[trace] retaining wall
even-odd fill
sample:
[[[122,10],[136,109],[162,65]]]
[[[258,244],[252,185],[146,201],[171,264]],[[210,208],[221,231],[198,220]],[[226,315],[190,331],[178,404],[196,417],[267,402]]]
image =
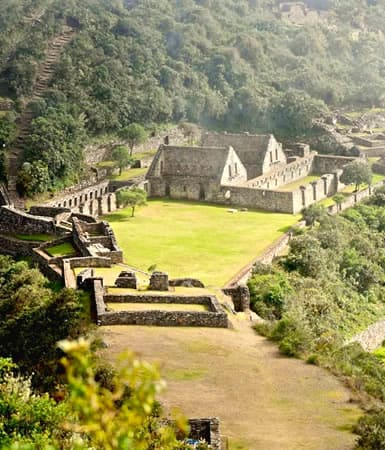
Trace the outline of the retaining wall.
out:
[[[127,311],[107,312],[98,316],[98,322],[102,325],[136,325],[159,326],[176,326],[228,328],[228,319],[226,313],[200,312],[170,311],[161,311],[154,310],[152,311]]]
[[[347,164],[357,159],[356,157],[351,157],[328,155],[321,155],[317,154],[314,159],[313,166],[313,171],[314,173],[322,175],[326,173],[331,173],[338,169],[342,169]]]
[[[35,241],[22,241],[8,236],[0,235],[0,249],[1,253],[10,255],[14,257],[19,257],[32,256],[33,247],[34,248],[41,246],[41,242]]]
[[[218,327],[227,328],[229,325],[227,315],[217,300],[214,296],[199,296],[195,297],[183,296],[164,296],[142,295],[135,296],[129,295],[104,295],[103,302],[100,296],[100,288],[98,293],[94,295],[96,304],[97,318],[98,323],[102,325],[141,325],[164,326],[186,326],[209,327]],[[106,302],[144,303],[162,303],[203,304],[209,306],[210,312],[168,311],[155,310],[141,311],[116,311],[110,312],[106,311]]]
[[[54,219],[50,218],[31,215],[19,210],[6,206],[2,206],[0,209],[0,228],[2,232],[31,234],[50,234],[54,235],[63,231],[60,228],[56,227]]]

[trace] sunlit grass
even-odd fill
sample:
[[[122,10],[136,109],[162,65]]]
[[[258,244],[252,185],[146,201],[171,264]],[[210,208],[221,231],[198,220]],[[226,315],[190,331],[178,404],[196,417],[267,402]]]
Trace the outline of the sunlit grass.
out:
[[[306,185],[314,181],[316,181],[320,179],[320,177],[316,175],[310,175],[295,181],[291,183],[289,183],[278,188],[278,190],[283,191],[293,191],[297,189],[302,185]]]
[[[71,243],[67,242],[60,244],[50,247],[46,248],[45,251],[47,253],[51,256],[54,257],[74,256],[77,254],[76,250]]]
[[[222,285],[238,272],[241,268],[257,256],[299,219],[299,215],[294,215],[257,211],[240,212],[230,215],[228,207],[190,202],[158,200],[150,200],[147,207],[140,208],[134,218],[131,217],[131,210],[127,208],[105,217],[110,223],[116,235],[118,242],[124,253],[126,264],[145,270],[155,264],[157,269],[167,271],[170,277],[193,277],[202,280],[205,284],[217,286]]]

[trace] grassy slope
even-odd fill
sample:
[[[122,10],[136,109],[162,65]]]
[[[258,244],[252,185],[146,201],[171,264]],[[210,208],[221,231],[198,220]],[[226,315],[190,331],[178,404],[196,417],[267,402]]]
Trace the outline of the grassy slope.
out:
[[[105,217],[110,223],[124,252],[126,262],[130,265],[146,270],[151,264],[157,264],[157,269],[167,271],[171,277],[193,276],[200,279],[208,285],[222,285],[250,261],[281,235],[286,229],[298,220],[298,216],[283,214],[252,211],[230,214],[226,207],[195,203],[157,200],[150,200],[147,207],[139,209],[135,218],[131,219],[131,209],[124,209]]]

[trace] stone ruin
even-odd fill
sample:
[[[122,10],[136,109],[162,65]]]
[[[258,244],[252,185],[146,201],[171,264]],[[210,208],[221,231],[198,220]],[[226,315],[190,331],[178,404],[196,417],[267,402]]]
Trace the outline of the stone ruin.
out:
[[[204,133],[200,147],[186,147],[167,145],[160,145],[146,176],[149,196],[200,201],[288,213],[297,213],[311,204],[333,195],[345,186],[339,181],[344,166],[357,158],[349,156],[320,155],[305,144],[297,143],[285,148],[271,135],[230,134],[226,133]],[[286,190],[285,185],[301,180],[309,175],[319,175],[318,180]]]
[[[168,291],[169,289],[169,285],[168,274],[164,272],[154,271],[151,275],[150,279],[149,290],[158,291]]]
[[[137,280],[135,272],[131,271],[122,271],[119,275],[117,279],[115,281],[115,286],[119,288],[136,289],[137,289]]]

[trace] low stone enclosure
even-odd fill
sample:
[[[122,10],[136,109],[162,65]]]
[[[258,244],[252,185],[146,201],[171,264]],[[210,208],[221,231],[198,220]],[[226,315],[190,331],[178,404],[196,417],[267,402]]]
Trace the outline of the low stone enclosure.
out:
[[[97,320],[99,325],[140,325],[163,326],[181,326],[220,327],[227,328],[229,325],[228,320],[228,316],[219,303],[215,296],[205,295],[187,296],[183,295],[150,295],[143,293],[137,295],[127,294],[116,295],[112,294],[105,294],[101,280],[95,279],[91,279],[93,294],[95,299]],[[160,310],[134,311],[108,311],[106,303],[123,303],[127,304],[134,303],[150,304],[155,305],[160,303],[164,304],[203,305],[207,308],[207,311],[164,311]]]
[[[345,187],[340,181],[344,166],[357,158],[341,156],[319,155],[305,144],[293,144],[290,148],[283,150],[282,145],[271,135],[261,135],[214,133],[205,133],[200,147],[184,147],[161,145],[147,173],[148,191],[151,196],[158,197],[168,196],[172,198],[205,201],[216,203],[288,213],[297,213],[310,204],[331,196]],[[293,189],[286,191],[283,186],[298,181],[311,174],[319,176],[317,181],[305,183]]]

